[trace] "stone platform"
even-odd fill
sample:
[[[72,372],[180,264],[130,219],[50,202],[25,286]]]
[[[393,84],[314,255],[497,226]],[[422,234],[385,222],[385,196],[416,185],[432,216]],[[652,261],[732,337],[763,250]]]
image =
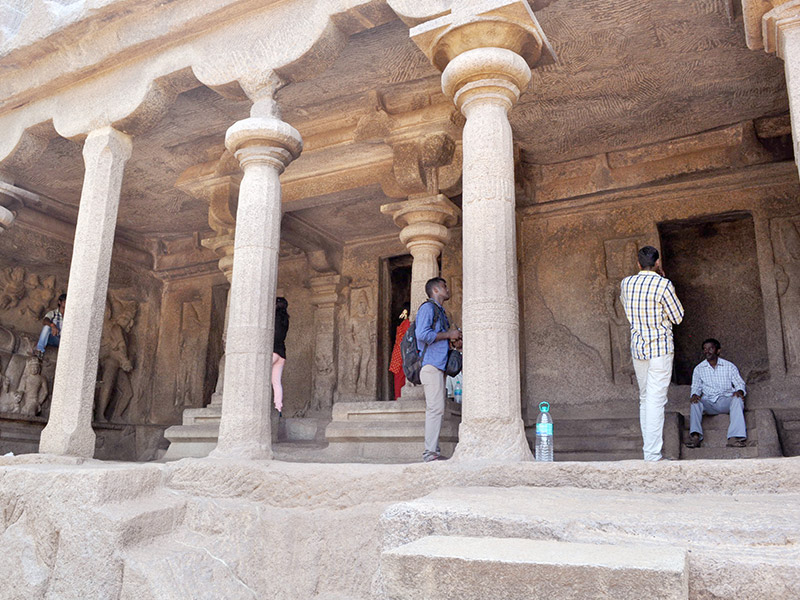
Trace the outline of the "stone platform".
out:
[[[421,460],[424,444],[424,429],[426,405],[423,400],[400,400],[388,402],[360,402],[338,403],[333,404],[332,420],[325,430],[325,438],[329,445],[324,454],[329,458],[345,461],[414,462]],[[448,399],[439,440],[442,453],[446,456],[451,456],[458,440],[458,426],[460,419],[460,407]]]
[[[520,544],[520,557],[533,566],[558,562],[561,575],[547,586],[566,578],[612,576],[610,557],[593,560],[607,546],[650,549],[651,555],[686,552],[689,599],[756,597],[778,600],[800,598],[800,458],[645,463],[641,461],[501,464],[448,462],[410,465],[330,464],[189,459],[163,464],[130,464],[31,455],[0,459],[0,576],[5,583],[4,599],[54,597],[163,599],[266,598],[329,600],[378,600],[391,597],[382,586],[389,574],[385,556],[399,552],[449,561],[473,547],[472,560],[482,556],[496,566],[483,568],[481,586],[499,590],[493,599],[522,598],[513,584],[521,575],[499,548]],[[659,567],[634,577],[636,587],[670,580],[676,569]],[[581,561],[565,564],[562,546],[547,550],[546,541],[582,547]],[[625,559],[619,567],[635,573],[641,561]],[[463,588],[443,586],[434,600]],[[402,567],[393,574],[411,582],[423,580],[403,574]]]

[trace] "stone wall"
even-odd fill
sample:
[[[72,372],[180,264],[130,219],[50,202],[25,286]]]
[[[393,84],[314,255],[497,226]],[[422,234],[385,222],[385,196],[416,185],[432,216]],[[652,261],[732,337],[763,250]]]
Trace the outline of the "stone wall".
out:
[[[688,305],[698,306],[697,293],[729,295],[707,300],[720,305],[704,315],[687,315],[685,327],[694,327],[690,333],[677,328],[679,338],[699,343],[704,337],[719,337],[727,355],[738,362],[750,384],[749,406],[787,406],[796,401],[792,393],[792,347],[799,328],[791,313],[800,303],[791,300],[797,285],[797,186],[791,162],[684,182],[555,203],[536,204],[524,209],[521,231],[521,274],[523,282],[526,399],[529,409],[543,399],[552,402],[555,416],[634,415],[637,409],[637,391],[630,361],[628,324],[618,300],[620,279],[636,271],[635,250],[646,243],[660,248],[659,224],[688,221],[683,227],[699,232],[692,251],[709,261],[707,265],[687,264],[678,256],[664,256],[667,275],[675,280],[678,296],[686,298]],[[729,218],[731,212],[753,221],[754,242],[749,245],[732,240],[717,244],[721,254],[713,257],[714,247],[706,249],[697,222]],[[673,385],[669,396],[674,409],[685,408],[689,388]],[[719,318],[725,307],[734,304],[742,319],[734,321]],[[700,362],[695,350],[690,357],[676,356],[676,362]],[[737,296],[731,292],[738,287],[726,279],[733,277],[742,282]],[[673,245],[669,252],[691,251],[684,241],[684,247]]]
[[[62,239],[69,235],[50,235],[19,225],[0,235],[0,325],[4,345],[0,349],[0,372],[9,382],[9,394],[3,394],[0,410],[0,452],[36,452],[40,432],[48,418],[58,352],[56,348],[48,347],[40,369],[47,385],[47,395],[40,409],[33,414],[23,414],[13,399],[13,391],[20,387],[26,362],[36,345],[44,314],[56,306],[58,296],[69,289],[69,265],[72,254],[72,246]],[[159,292],[162,284],[145,270],[127,262],[114,259],[112,263],[96,394],[96,403],[104,393],[109,400],[105,416],[109,422],[95,422],[98,437],[97,454],[105,458],[144,459],[153,458],[163,428],[149,426],[153,397],[152,375],[159,324]],[[117,361],[117,366],[108,361],[109,356]]]
[[[279,266],[278,281],[278,295],[287,298],[290,324],[286,340],[286,360],[282,380],[284,392],[284,416],[293,416],[303,411],[311,397],[312,389],[312,381],[311,374],[314,367],[314,307],[311,303],[311,294],[307,284],[309,270],[305,257],[302,255],[288,260],[282,259]]]

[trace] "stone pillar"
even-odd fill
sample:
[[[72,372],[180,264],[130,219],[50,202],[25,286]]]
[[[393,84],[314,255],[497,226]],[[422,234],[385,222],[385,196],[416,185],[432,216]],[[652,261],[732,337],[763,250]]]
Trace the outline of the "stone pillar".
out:
[[[229,233],[205,238],[200,242],[203,246],[215,251],[221,258],[217,264],[230,284],[232,280],[233,260],[235,239],[233,233]],[[224,348],[219,363],[218,376],[215,391],[211,396],[210,407],[221,407],[223,399],[225,359],[225,353]],[[227,295],[222,336],[223,344],[226,344],[230,311],[231,291],[229,286]]]
[[[448,227],[456,225],[460,211],[445,195],[438,194],[433,196],[412,197],[406,201],[383,205],[380,211],[392,216],[396,224],[401,227],[400,238],[412,255],[412,274],[410,304],[412,320],[420,305],[427,299],[425,284],[429,279],[439,276],[440,272],[438,258],[449,237]]]
[[[767,53],[775,53],[784,60],[786,83],[790,108],[795,161],[800,171],[800,0],[742,0],[746,42],[749,48],[754,50],[763,48]]]
[[[437,67],[443,70],[442,87],[466,118],[463,134],[462,200],[464,377],[464,402],[455,459],[532,460],[521,416],[519,331],[515,218],[514,156],[508,112],[531,81],[531,66],[539,61],[546,46],[544,35],[526,1],[466,1],[453,8],[452,14],[414,27],[410,35]]]
[[[279,176],[290,162],[299,156],[302,148],[301,137],[295,129],[278,118],[274,102],[268,102],[265,110],[262,103],[255,103],[250,117],[232,125],[226,133],[226,146],[239,160],[244,173],[239,190],[227,337],[223,401],[218,444],[213,456],[232,456],[255,459],[271,459],[270,401],[272,396],[271,383],[271,370],[281,213],[281,189]]]
[[[337,274],[326,274],[313,277],[309,279],[309,285],[312,291],[311,302],[315,307],[314,320],[315,341],[314,346],[314,364],[312,374],[312,395],[310,406],[311,412],[317,413],[331,409],[333,402],[333,393],[337,377],[337,360],[335,344],[335,326],[336,306],[339,300],[339,294],[341,286],[341,276]]]
[[[85,172],[74,241],[69,278],[69,288],[49,420],[41,435],[40,452],[45,453],[92,457],[94,453],[95,435],[91,427],[100,340],[102,332],[110,265],[124,166],[131,154],[131,142],[128,136],[110,127],[105,127],[92,132],[87,136],[83,149]]]

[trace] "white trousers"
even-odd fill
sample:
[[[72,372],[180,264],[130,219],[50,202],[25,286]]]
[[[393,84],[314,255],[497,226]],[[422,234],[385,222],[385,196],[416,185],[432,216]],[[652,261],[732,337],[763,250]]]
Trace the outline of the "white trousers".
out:
[[[660,460],[662,456],[664,416],[664,409],[667,403],[667,394],[672,372],[674,353],[646,360],[633,359],[633,364],[639,388],[640,406],[640,423],[643,440],[643,453],[645,461],[655,461]]]

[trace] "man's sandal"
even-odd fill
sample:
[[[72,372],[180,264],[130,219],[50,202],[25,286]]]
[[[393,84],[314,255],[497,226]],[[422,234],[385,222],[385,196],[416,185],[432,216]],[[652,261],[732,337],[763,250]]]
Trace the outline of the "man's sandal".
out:
[[[739,448],[746,447],[746,438],[740,438],[734,437],[728,439],[726,446],[729,447],[737,447]]]
[[[699,434],[691,434],[690,439],[685,442],[685,446],[688,448],[699,448],[701,445],[701,440]]]

